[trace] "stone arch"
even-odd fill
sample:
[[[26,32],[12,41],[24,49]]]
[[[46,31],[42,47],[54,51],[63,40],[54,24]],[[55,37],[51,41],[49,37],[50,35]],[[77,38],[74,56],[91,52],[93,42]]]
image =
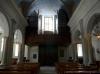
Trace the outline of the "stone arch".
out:
[[[96,56],[99,56],[100,57],[100,55],[99,55],[95,55],[97,54],[96,49],[95,45],[96,47],[96,40],[95,42],[96,38],[96,34],[95,36],[93,32],[95,27],[97,26],[98,22],[100,22],[100,13],[96,13],[90,16],[92,17],[89,18],[87,22],[88,22],[86,25],[86,34],[85,35],[87,40],[86,43],[87,41],[87,46],[89,58],[89,64],[94,63],[95,63],[96,60],[98,60],[100,60],[100,59],[98,59],[98,57]],[[97,59],[95,59],[95,58],[96,58]]]
[[[87,33],[91,33],[92,31],[92,30],[97,23],[99,20],[100,22],[100,13],[95,13],[95,14],[91,16],[88,22],[87,27]]]
[[[100,24],[98,25],[98,23],[100,23],[100,13],[96,13],[94,14],[90,17],[89,21],[88,20],[87,29],[86,29],[87,31],[86,31],[86,34],[88,39],[88,49],[90,49],[90,51],[89,52],[91,52],[91,54],[93,57],[92,58],[94,57],[94,59],[92,59],[97,61],[100,60],[98,57],[98,55],[100,57],[100,55],[97,54],[96,49],[97,49],[97,45],[96,44],[98,44],[97,42],[98,42],[98,40],[96,40],[96,35],[94,34],[94,28],[96,30],[95,28],[100,26]],[[100,47],[99,47],[100,50]],[[100,32],[100,30],[99,31]],[[100,28],[99,28],[100,29]],[[100,44],[100,43],[99,43]],[[99,45],[98,45],[99,46]],[[96,58],[96,59],[95,59]]]
[[[2,32],[2,36],[8,37],[9,35],[9,28],[8,21],[5,15],[0,11],[0,28],[2,29],[1,34]]]

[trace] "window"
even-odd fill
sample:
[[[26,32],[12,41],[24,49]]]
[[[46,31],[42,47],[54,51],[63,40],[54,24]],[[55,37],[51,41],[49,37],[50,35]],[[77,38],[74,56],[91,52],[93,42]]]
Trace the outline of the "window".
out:
[[[53,17],[45,17],[44,20],[44,31],[50,31],[54,32],[54,28]]]
[[[28,57],[28,45],[25,45],[24,57],[26,57],[27,60]]]
[[[77,47],[78,57],[83,57],[82,46],[82,44],[77,44]]]
[[[3,52],[4,42],[4,38],[2,38],[1,45],[1,54]]]
[[[38,34],[42,33],[43,35],[45,31],[50,31],[54,33],[58,33],[58,20],[57,16],[39,16],[38,21]]]
[[[1,44],[0,42],[1,45],[0,46],[0,63],[2,60],[3,55],[4,43],[4,38],[0,37]]]
[[[18,58],[19,48],[19,44],[18,43],[14,43],[13,50],[13,58]]]

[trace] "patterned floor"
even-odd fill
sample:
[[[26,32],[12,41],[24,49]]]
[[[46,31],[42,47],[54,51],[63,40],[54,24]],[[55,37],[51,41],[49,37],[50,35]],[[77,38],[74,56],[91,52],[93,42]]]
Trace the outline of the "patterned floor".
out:
[[[40,67],[40,74],[57,74],[55,68],[55,67],[43,66],[44,67]]]

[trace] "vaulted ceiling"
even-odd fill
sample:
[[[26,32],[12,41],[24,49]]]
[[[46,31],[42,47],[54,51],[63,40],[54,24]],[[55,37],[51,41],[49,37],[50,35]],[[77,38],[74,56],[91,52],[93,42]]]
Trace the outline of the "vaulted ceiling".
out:
[[[38,10],[42,13],[43,12],[44,13],[43,11],[47,11],[46,10],[52,11],[52,9],[55,13],[58,9],[59,11],[59,8],[63,7],[67,12],[69,16],[70,17],[73,13],[80,1],[81,0],[15,0],[18,6],[22,8],[23,14],[25,15],[29,14],[30,15],[34,10],[34,9],[38,11]],[[42,10],[44,10],[42,11],[41,10]]]

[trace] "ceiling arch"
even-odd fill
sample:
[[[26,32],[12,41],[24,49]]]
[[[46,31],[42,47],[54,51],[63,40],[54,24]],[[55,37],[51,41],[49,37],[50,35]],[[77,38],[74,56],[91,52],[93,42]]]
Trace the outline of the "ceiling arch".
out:
[[[7,19],[3,13],[1,11],[0,13],[0,29],[2,30],[0,30],[2,34],[2,36],[8,37],[9,35],[9,27]]]

